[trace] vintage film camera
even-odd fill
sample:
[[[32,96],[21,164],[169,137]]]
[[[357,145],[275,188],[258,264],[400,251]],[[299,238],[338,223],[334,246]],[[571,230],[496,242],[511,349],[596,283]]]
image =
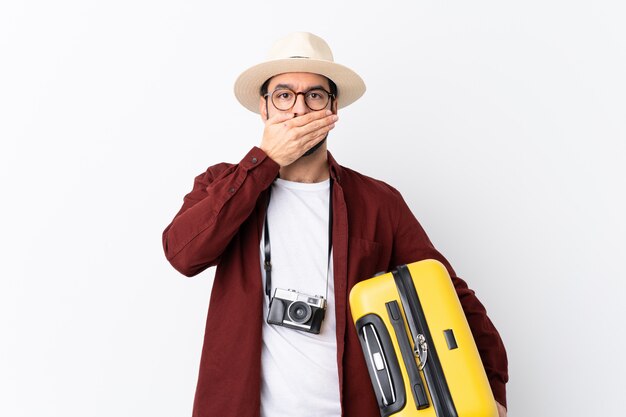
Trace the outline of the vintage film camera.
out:
[[[319,334],[322,322],[325,316],[326,300],[320,296],[313,296],[305,294],[289,289],[288,290],[277,288],[271,301],[267,321],[270,324],[280,325],[290,328],[315,334]]]

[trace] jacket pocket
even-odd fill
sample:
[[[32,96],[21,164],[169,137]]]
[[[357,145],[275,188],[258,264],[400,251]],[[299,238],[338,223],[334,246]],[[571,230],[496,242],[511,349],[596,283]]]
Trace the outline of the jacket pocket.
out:
[[[387,262],[382,258],[383,246],[381,243],[360,238],[354,237],[349,237],[348,258],[348,276],[354,278],[358,281],[369,278],[382,271],[387,267]]]

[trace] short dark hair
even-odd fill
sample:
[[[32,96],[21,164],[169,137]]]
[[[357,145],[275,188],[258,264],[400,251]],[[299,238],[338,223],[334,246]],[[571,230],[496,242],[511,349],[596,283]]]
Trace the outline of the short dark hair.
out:
[[[330,78],[326,77],[325,77],[328,81],[329,85],[330,93],[336,98],[338,94],[336,85]],[[267,79],[260,88],[260,94],[263,98],[268,91],[268,87],[270,82],[273,77],[268,79]]]

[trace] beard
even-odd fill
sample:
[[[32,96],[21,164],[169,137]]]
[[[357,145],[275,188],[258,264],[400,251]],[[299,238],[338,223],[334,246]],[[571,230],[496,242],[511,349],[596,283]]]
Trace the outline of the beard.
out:
[[[311,155],[315,153],[326,141],[328,134],[323,138],[323,139],[311,148],[305,152],[302,156],[302,157],[306,157]]]

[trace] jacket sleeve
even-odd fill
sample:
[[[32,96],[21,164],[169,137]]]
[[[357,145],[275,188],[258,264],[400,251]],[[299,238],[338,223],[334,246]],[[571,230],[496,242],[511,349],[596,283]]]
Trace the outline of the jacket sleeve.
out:
[[[508,380],[508,362],[505,347],[497,330],[487,315],[486,309],[466,283],[457,276],[450,264],[434,247],[423,229],[398,192],[397,222],[392,259],[393,266],[414,262],[425,259],[436,259],[443,263],[448,270],[467,318],[478,349],[496,401],[506,407],[506,384]]]
[[[196,275],[209,267],[217,264],[222,253],[245,220],[250,216],[261,193],[269,187],[278,174],[279,166],[258,147],[253,147],[239,163],[235,165],[222,163],[211,167],[204,173],[195,178],[193,190],[184,197],[183,205],[172,221],[163,232],[162,239],[165,256],[175,269],[189,277]]]

